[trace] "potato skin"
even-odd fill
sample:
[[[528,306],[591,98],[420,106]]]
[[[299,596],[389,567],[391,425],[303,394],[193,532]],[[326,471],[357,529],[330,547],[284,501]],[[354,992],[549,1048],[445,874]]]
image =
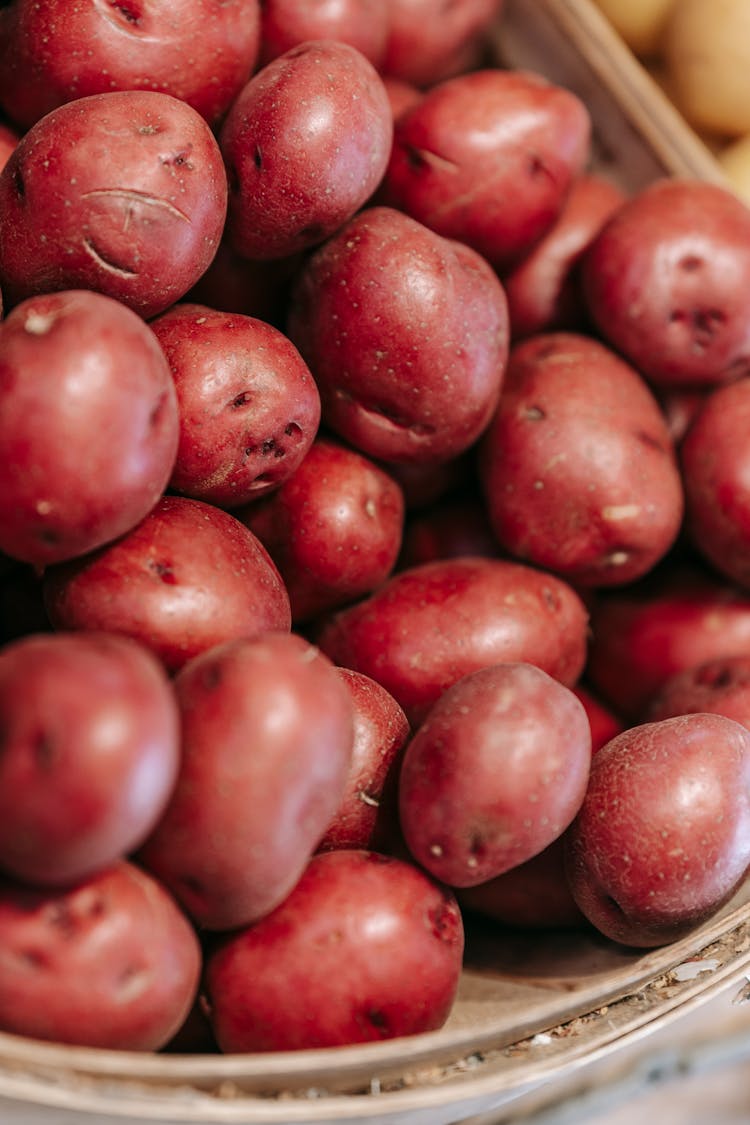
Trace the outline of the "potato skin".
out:
[[[231,936],[209,957],[206,968],[208,1004],[217,1041],[224,1052],[298,1050],[376,1041],[438,1029],[449,1015],[458,986],[464,942],[463,923],[454,896],[409,862],[369,851],[343,850],[315,855],[285,901],[263,920]]]
[[[480,476],[490,521],[501,545],[514,556],[554,572],[579,587],[625,585],[650,571],[672,546],[681,527],[684,503],[682,485],[673,443],[657,400],[641,376],[610,349],[586,336],[570,333],[541,333],[513,347],[498,408],[481,442]]]
[[[532,858],[559,837],[572,820],[584,799],[591,758],[591,732],[584,707],[570,690],[533,665],[524,663],[500,663],[469,674],[445,690],[407,746],[400,774],[399,789],[400,819],[405,841],[414,859],[436,878],[453,887],[468,887],[483,883]]]
[[[62,1043],[118,1050],[155,1051],[163,1047],[180,1027],[191,1008],[198,990],[202,953],[195,931],[163,886],[133,864],[123,861],[67,890],[52,891],[4,881],[0,885],[0,1024],[4,1031]]]
[[[301,637],[289,634],[270,634],[218,646],[185,665],[174,682],[182,721],[182,767],[170,802],[137,859],[172,891],[199,926],[213,930],[229,930],[258,920],[277,906],[292,889],[337,810],[344,793],[352,757],[353,707],[351,695],[329,660]]]
[[[0,285],[8,306],[39,293],[78,288],[93,290],[116,298],[145,318],[157,315],[183,296],[209,266],[219,244],[227,210],[227,180],[219,146],[206,122],[187,103],[157,91],[126,91],[91,95],[53,109],[24,135],[0,175]]]
[[[576,682],[583,668],[586,655],[588,613],[579,595],[563,580],[526,565],[501,559],[463,557],[422,564],[397,573],[369,597],[323,621],[316,637],[321,648],[338,664],[361,672],[380,682],[401,705],[415,727],[446,688],[466,674],[496,662],[521,661],[535,664],[566,685]]]
[[[581,261],[582,280],[587,308],[597,328],[607,342],[633,364],[649,382],[659,389],[712,387],[747,374],[750,369],[750,312],[744,297],[750,285],[750,210],[727,188],[696,180],[657,180],[624,203],[600,231]]]

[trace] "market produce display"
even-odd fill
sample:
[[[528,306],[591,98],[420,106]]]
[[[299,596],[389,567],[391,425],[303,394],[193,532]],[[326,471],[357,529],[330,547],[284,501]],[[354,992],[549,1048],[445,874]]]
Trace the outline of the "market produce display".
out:
[[[78,3],[70,21],[58,0],[13,0],[0,8],[0,110],[8,122],[0,195],[0,1031],[60,1043],[154,1053],[188,1040],[208,1053],[291,1051],[369,1043],[437,1030],[451,1019],[472,924],[590,932],[629,949],[654,949],[686,935],[729,905],[750,872],[750,508],[744,423],[750,375],[750,210],[729,187],[667,178],[630,195],[592,166],[592,120],[584,98],[538,74],[488,64],[485,35],[503,15],[503,0],[395,0],[326,4],[247,0],[180,5]]]

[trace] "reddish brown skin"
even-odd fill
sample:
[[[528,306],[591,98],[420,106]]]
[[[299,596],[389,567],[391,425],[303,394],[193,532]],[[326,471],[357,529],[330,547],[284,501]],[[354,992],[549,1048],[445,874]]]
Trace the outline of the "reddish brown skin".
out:
[[[230,192],[227,232],[231,246],[242,256],[254,259],[279,259],[316,245],[334,233],[365,204],[383,177],[391,148],[393,123],[389,100],[377,71],[359,51],[345,43],[318,39],[297,46],[265,66],[248,82],[233,104],[220,131],[220,145],[229,172]]]
[[[480,479],[490,522],[501,545],[513,556],[550,570],[581,587],[623,586],[648,573],[673,545],[681,528],[684,504],[682,484],[674,448],[663,414],[652,392],[640,375],[607,347],[592,338],[574,333],[541,333],[512,347],[498,410],[480,445]]]
[[[0,429],[0,549],[14,557],[41,567],[85,554],[129,531],[155,505],[168,483],[177,450],[178,415],[175,391],[166,360],[152,332],[135,313],[110,298],[92,292],[76,291],[31,298],[15,308],[0,325],[0,391],[3,401]]]
[[[300,257],[296,256],[269,261],[255,261],[244,258],[234,252],[227,239],[223,238],[209,267],[188,293],[184,300],[206,305],[213,309],[255,317],[280,328],[284,327],[287,308],[289,286],[300,265]]]
[[[383,75],[383,81],[390,103],[394,121],[407,109],[416,104],[422,98],[422,92],[419,88],[408,82],[391,76]]]
[[[47,569],[44,580],[45,605],[53,628],[72,630],[100,629],[129,635],[151,649],[170,671],[176,671],[191,658],[219,643],[268,631],[289,632],[291,622],[289,600],[280,576],[262,544],[237,518],[219,508],[188,498],[165,496],[147,517],[129,533],[105,549],[69,563]]]
[[[253,639],[230,642],[198,657],[181,671],[174,682],[182,720],[182,763],[177,785],[164,815],[137,858],[172,891],[200,928],[230,930],[261,919],[283,901],[297,882],[342,799],[351,763],[353,732],[352,696],[327,658],[295,634],[270,634]]]
[[[157,315],[183,296],[208,267],[218,247],[225,221],[227,202],[226,174],[218,144],[206,122],[185,102],[156,91],[129,91],[92,95],[53,109],[24,135],[0,174],[0,284],[8,306],[35,294],[77,288],[94,290],[118,299],[145,318]]]
[[[426,88],[460,70],[473,59],[476,49],[493,22],[502,12],[503,0],[463,0],[459,3],[442,0],[382,0],[388,14],[388,38],[385,56],[381,65],[383,73]]]
[[[500,662],[529,662],[569,686],[576,682],[585,662],[588,614],[578,594],[559,578],[521,564],[500,559],[467,557],[424,564],[399,572],[364,600],[331,616],[322,623],[317,638],[322,648],[338,665],[360,671],[379,682],[401,705],[414,728],[419,724],[445,689],[470,672]]]
[[[579,907],[593,925],[611,940],[634,947],[654,947],[683,937],[726,903],[742,882],[750,864],[750,731],[722,715],[692,714],[632,727],[614,738],[594,757],[585,801],[566,837],[566,864],[570,888]]]
[[[83,634],[33,635],[4,646],[0,654],[0,869],[22,881],[49,886],[70,885],[125,857],[147,837],[165,808],[178,774],[180,749],[179,718],[172,688],[164,669],[149,651],[128,638],[91,632]]]
[[[489,523],[485,506],[481,499],[474,494],[446,499],[427,509],[413,513],[406,521],[401,551],[398,562],[398,569],[406,569],[412,566],[441,559],[471,555],[475,556],[498,557],[501,553],[501,549]]]
[[[126,1051],[156,1051],[166,1044],[182,1023],[194,1002],[201,970],[201,950],[193,928],[162,886],[131,863],[121,862],[67,890],[35,889],[8,881],[0,884],[0,941],[5,952],[0,967],[0,1026],[6,1032],[59,1043]]]
[[[582,259],[582,280],[588,310],[600,333],[656,386],[662,389],[708,387],[732,380],[750,371],[750,314],[743,296],[750,284],[750,210],[729,189],[697,180],[670,179],[654,182],[625,203],[604,226]]]
[[[712,389],[683,390],[679,389],[669,389],[658,393],[659,401],[675,446],[679,446],[693,420],[697,415]]]
[[[507,304],[501,285],[489,265],[469,248],[442,238],[406,215],[385,206],[365,209],[312,255],[298,277],[291,296],[287,330],[308,363],[320,388],[324,423],[365,454],[389,462],[431,463],[453,459],[470,447],[489,423],[500,392],[508,350]]]
[[[298,468],[273,494],[236,511],[237,515],[263,543],[279,570],[289,594],[293,622],[299,624],[369,594],[391,575],[400,549],[404,519],[404,502],[399,485],[382,468],[363,455],[335,441],[322,437],[316,440]]]
[[[388,33],[389,18],[388,5],[381,0],[265,0],[262,4],[260,64],[264,65],[296,46],[306,41],[327,39],[346,43],[355,48],[374,66],[379,69],[384,57]]]
[[[572,690],[583,706],[588,719],[591,732],[592,748],[592,755],[596,752],[612,738],[626,728],[623,720],[617,715],[587,687],[578,683],[573,686]]]
[[[383,186],[384,202],[403,211],[441,235],[467,243],[499,270],[508,270],[547,233],[560,214],[574,180],[583,170],[589,151],[590,117],[579,97],[537,75],[518,70],[480,69],[433,86],[413,108],[401,114],[395,124],[393,147]]]
[[[583,254],[604,224],[626,199],[624,192],[611,181],[595,174],[582,174],[575,179],[558,218],[545,235],[516,266],[504,274],[503,281],[508,301],[512,339],[518,340],[539,332],[563,329],[581,330],[587,327],[587,316],[577,268]]]
[[[103,3],[92,0],[46,0],[42,5],[31,0],[12,0],[0,13],[0,105],[21,128],[27,129],[51,110],[74,99],[115,90],[157,90],[187,102],[211,124],[217,124],[249,77],[257,61],[260,42],[260,9],[258,0],[177,0],[117,0]]]
[[[750,418],[750,375],[732,383],[715,389],[705,397],[680,445],[680,459],[686,499],[686,522],[688,534],[697,551],[724,577],[746,589],[750,587],[750,496],[747,485],[750,468],[750,454],[746,436]]]
[[[1,171],[20,140],[20,133],[8,125],[0,123],[0,171]]]
[[[224,313],[196,304],[182,302],[150,323],[168,361],[177,392],[180,423],[180,438],[170,484],[172,490],[226,508],[235,508],[274,490],[296,471],[313,443],[320,420],[320,397],[313,377],[295,347],[280,330],[256,318]]]
[[[641,720],[650,701],[672,675],[713,659],[750,653],[750,597],[744,590],[692,565],[675,565],[666,566],[627,589],[602,592],[591,609],[591,638],[587,666],[587,679],[600,698],[628,723]]]
[[[474,886],[492,879],[530,859],[554,841],[572,821],[584,798],[591,759],[591,734],[586,712],[572,691],[530,663],[501,663],[478,670],[446,689],[408,744],[400,772],[399,789],[400,820],[405,842],[416,861],[441,882],[456,887]]]
[[[408,862],[366,851],[344,849],[315,856],[289,897],[267,918],[231,937],[208,959],[206,974],[208,1000],[217,1041],[224,1052],[301,1050],[373,1042],[435,1030],[444,1024],[454,1003],[460,974],[464,940],[462,920],[454,896]]]
[[[719,714],[732,719],[750,729],[750,652],[746,655],[714,659],[677,673],[668,679],[650,702],[645,717],[648,721],[655,721],[680,715],[699,712]]]
[[[397,831],[398,821],[397,796],[398,778],[403,752],[411,734],[411,729],[402,708],[384,688],[369,677],[351,670],[340,668],[338,673],[351,694],[354,710],[354,732],[352,758],[345,792],[338,809],[318,846],[319,851],[347,848],[373,849],[379,851],[390,851],[390,842],[401,838]]]

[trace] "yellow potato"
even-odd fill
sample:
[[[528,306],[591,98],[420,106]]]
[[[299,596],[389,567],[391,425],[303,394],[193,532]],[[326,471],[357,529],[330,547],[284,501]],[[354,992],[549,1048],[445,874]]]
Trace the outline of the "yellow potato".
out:
[[[717,154],[717,158],[733,190],[746,204],[750,205],[750,134],[745,134],[725,147]]]
[[[597,5],[607,17],[634,53],[640,57],[650,57],[658,52],[662,33],[666,18],[677,0],[596,0]]]
[[[738,136],[750,131],[750,0],[677,0],[665,29],[663,51],[675,102],[690,124],[699,129],[729,136]]]

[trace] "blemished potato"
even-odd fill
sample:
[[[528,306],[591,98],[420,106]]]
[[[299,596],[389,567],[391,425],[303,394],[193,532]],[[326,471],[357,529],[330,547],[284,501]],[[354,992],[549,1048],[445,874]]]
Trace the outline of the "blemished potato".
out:
[[[6,1032],[61,1043],[117,1050],[155,1051],[163,1047],[180,1027],[196,999],[202,965],[201,947],[194,928],[163,886],[132,862],[122,861],[66,889],[33,888],[6,880],[0,881],[0,1026]]]
[[[500,662],[526,662],[534,664],[567,686],[576,683],[586,658],[588,614],[582,599],[570,585],[557,577],[527,565],[502,559],[464,557],[427,563],[398,572],[367,598],[322,620],[317,631],[317,642],[336,664],[359,671],[380,682],[401,705],[413,726],[418,725],[445,689],[470,672]]]
[[[264,919],[231,935],[208,958],[206,968],[207,999],[214,1032],[222,1051],[286,1051],[372,1042],[434,1030],[445,1024],[457,992],[464,944],[463,922],[454,895],[408,861],[370,851],[343,849],[314,856],[288,897]]]
[[[638,372],[609,348],[590,337],[572,333],[539,333],[517,344],[511,351],[498,409],[480,444],[480,476],[489,518],[500,544],[514,557],[549,570],[580,587],[623,585],[649,572],[674,544],[681,526],[684,505],[682,483],[673,444],[656,397]]]
[[[664,178],[653,182],[625,202],[603,226],[581,260],[584,294],[589,314],[604,339],[633,365],[658,390],[706,388],[738,378],[750,370],[750,306],[744,296],[750,283],[750,209],[727,187],[696,179]]]
[[[169,888],[200,928],[226,931],[257,921],[281,903],[293,888],[335,814],[344,795],[352,759],[354,714],[353,698],[334,666],[322,653],[297,635],[276,633],[220,645],[192,660],[174,680],[182,726],[182,765],[171,799],[155,828],[138,853],[138,860]]]
[[[537,667],[519,662],[497,664],[467,675],[444,691],[406,747],[399,780],[400,821],[405,841],[415,860],[436,878],[453,887],[474,886],[499,876],[541,852],[568,827],[584,799],[591,759],[591,733],[585,709],[573,692]]]
[[[184,101],[151,89],[95,94],[69,102],[46,114],[23,136],[0,174],[0,286],[8,306],[35,294],[67,289],[85,288],[114,297],[146,318],[157,315],[184,295],[208,267],[221,239],[227,208],[227,178],[218,143],[204,119]]]

